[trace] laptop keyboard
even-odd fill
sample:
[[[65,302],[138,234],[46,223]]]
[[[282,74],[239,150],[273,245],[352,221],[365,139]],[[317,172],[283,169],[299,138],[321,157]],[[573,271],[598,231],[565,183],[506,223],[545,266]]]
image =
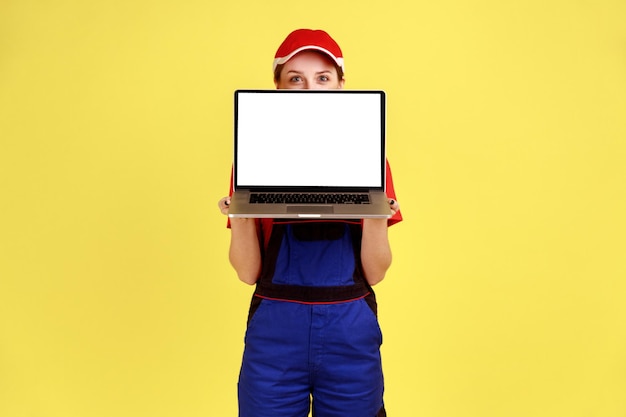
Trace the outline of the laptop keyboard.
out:
[[[369,193],[250,193],[250,203],[253,204],[370,204]]]

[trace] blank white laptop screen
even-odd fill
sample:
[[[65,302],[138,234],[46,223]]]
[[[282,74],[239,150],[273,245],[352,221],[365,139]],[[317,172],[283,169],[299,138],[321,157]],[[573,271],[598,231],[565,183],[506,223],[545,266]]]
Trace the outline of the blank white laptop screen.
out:
[[[351,187],[382,188],[384,179],[384,113],[382,108],[381,92],[374,92],[341,90],[337,92],[291,92],[237,91],[235,168],[236,187]]]

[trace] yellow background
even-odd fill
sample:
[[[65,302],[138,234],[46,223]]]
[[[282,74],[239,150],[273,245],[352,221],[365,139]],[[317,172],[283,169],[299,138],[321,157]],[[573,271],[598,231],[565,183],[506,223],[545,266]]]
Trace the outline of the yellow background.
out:
[[[483,0],[326,2],[145,0],[80,1],[76,0],[1,0],[0,17],[0,417],[180,417],[236,415],[236,385],[251,287],[239,282],[227,262],[228,231],[215,203],[227,192],[231,159],[232,93],[235,88],[273,88],[270,65],[276,48],[290,30],[300,27],[325,28],[338,40],[346,56],[347,88],[379,88],[388,91],[388,152],[405,221],[390,230],[395,262],[378,291],[387,387],[386,400],[389,416],[468,417],[626,416],[626,39],[626,3],[622,0]]]

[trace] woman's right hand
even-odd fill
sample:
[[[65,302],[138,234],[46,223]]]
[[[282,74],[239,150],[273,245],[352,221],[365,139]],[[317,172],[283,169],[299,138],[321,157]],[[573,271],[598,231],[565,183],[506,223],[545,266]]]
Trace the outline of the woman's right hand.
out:
[[[231,197],[224,197],[218,201],[218,206],[222,214],[227,215],[229,214],[229,208],[231,200]]]

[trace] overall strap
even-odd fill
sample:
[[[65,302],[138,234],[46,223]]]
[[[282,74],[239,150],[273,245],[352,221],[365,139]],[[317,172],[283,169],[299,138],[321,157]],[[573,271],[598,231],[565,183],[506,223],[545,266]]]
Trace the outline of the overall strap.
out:
[[[354,284],[343,286],[326,286],[320,287],[277,284],[271,282],[275,272],[276,262],[285,233],[287,225],[283,224],[274,224],[267,248],[264,253],[262,274],[256,284],[255,297],[262,298],[314,304],[326,304],[344,302],[366,297],[372,290],[364,281],[360,261],[360,226],[355,226],[359,228],[357,236],[353,236],[353,241],[359,245],[354,248],[355,252],[356,266],[354,273]],[[354,234],[353,229],[350,234]]]

